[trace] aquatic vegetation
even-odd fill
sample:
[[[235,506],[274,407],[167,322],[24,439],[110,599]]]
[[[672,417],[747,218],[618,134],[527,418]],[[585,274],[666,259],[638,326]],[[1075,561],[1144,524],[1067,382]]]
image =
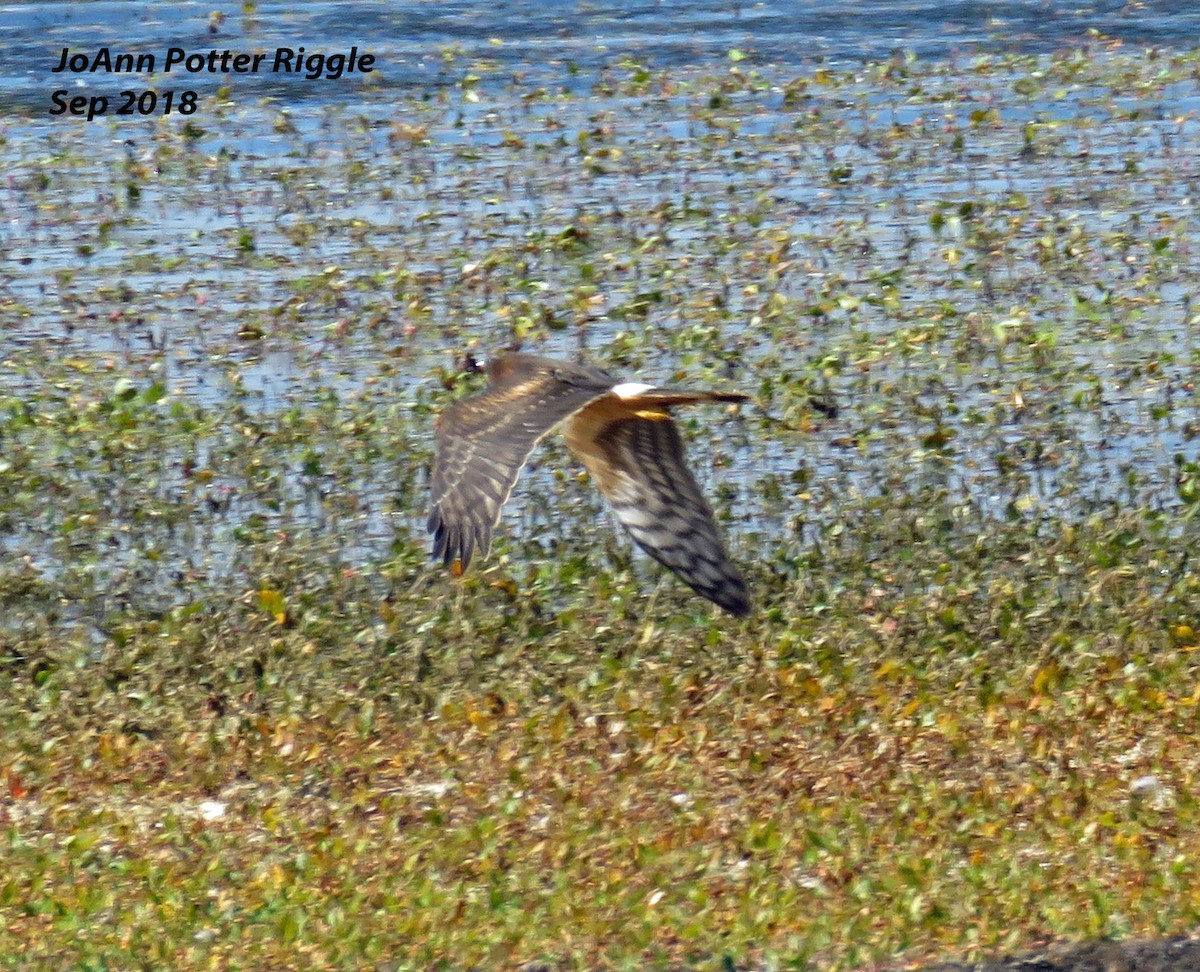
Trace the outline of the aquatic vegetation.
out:
[[[1108,51],[1098,44],[1049,56],[993,54],[934,64],[908,58],[786,71],[739,49],[713,70],[673,69],[617,52],[607,64],[517,78],[448,46],[438,88],[379,92],[351,108],[290,111],[225,90],[204,119],[121,128],[11,127],[0,144],[8,174],[0,365],[0,830],[0,965],[102,967],[136,954],[161,967],[500,967],[785,966],[848,970],[873,961],[1017,949],[1042,938],[1187,932],[1198,923],[1197,546],[1200,326],[1196,314],[1194,53]],[[703,488],[761,607],[743,624],[720,616],[598,524],[607,513],[564,455],[533,466],[486,568],[456,581],[429,564],[424,528],[434,413],[464,392],[463,354],[510,345],[697,386],[714,381],[753,392],[756,404],[709,422],[679,416]]]

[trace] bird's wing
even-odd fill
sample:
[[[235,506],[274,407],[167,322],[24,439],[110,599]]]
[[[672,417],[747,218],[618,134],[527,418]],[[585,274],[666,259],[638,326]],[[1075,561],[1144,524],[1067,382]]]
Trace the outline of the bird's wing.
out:
[[[685,460],[682,438],[668,410],[671,404],[745,399],[732,393],[675,393],[656,388],[632,400],[609,395],[596,400],[571,419],[566,431],[570,448],[582,459],[629,535],[652,557],[670,569],[696,591],[738,617],[747,615],[751,607],[747,584],[724,550],[711,510]]]
[[[533,448],[555,425],[597,397],[604,395],[615,382],[603,372],[525,355],[508,354],[489,366],[491,383],[483,394],[455,402],[442,413],[437,422],[436,453],[432,477],[432,509],[427,525],[433,536],[433,556],[449,566],[456,558],[465,570],[476,551],[486,557],[500,512]]]

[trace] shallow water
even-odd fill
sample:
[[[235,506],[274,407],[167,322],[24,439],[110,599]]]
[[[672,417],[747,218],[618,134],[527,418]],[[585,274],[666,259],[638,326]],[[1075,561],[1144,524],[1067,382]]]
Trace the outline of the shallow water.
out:
[[[505,71],[516,70],[563,83],[566,64],[590,72],[624,52],[672,69],[719,60],[731,49],[746,50],[755,65],[799,66],[821,60],[835,63],[884,58],[901,49],[927,59],[1000,50],[1044,53],[1086,40],[1094,32],[1135,45],[1191,46],[1200,32],[1200,11],[1188,2],[976,2],[816,2],[737,3],[624,0],[594,4],[577,0],[425,3],[260,3],[247,15],[236,4],[188,3],[131,5],[102,2],[8,4],[0,28],[0,92],[8,103],[37,113],[51,84],[63,48],[88,54],[104,44],[120,50],[160,53],[172,45],[193,52],[307,47],[308,52],[344,50],[354,45],[377,56],[384,86],[432,86],[455,83],[440,54],[448,48],[469,59],[485,58]],[[290,101],[336,102],[354,94],[300,77],[276,74],[239,77],[251,94],[284,93]],[[200,74],[189,79],[206,92],[226,79]],[[65,75],[81,88],[99,87],[101,78]],[[213,10],[225,14],[218,25],[211,20]]]
[[[654,5],[464,5],[261,5],[253,17],[230,16],[209,36],[207,5],[148,6],[124,24],[121,4],[15,6],[6,22],[0,240],[4,323],[0,391],[9,409],[8,442],[46,448],[15,416],[100,416],[71,437],[11,482],[0,545],[47,576],[70,570],[81,549],[101,587],[171,590],[171,571],[216,576],[236,571],[246,529],[336,531],[349,563],[385,556],[393,534],[420,537],[432,413],[445,398],[442,378],[469,345],[486,351],[519,338],[528,350],[590,358],[639,379],[731,383],[759,397],[740,419],[700,414],[686,421],[704,485],[716,490],[737,551],[810,542],[872,498],[930,494],[989,517],[1085,516],[1118,504],[1181,512],[1180,468],[1197,457],[1200,326],[1190,304],[1197,285],[1197,95],[1192,44],[1200,18],[1190,5],[1027,4],[845,4],[830,18],[819,7]],[[267,48],[331,35],[376,53],[385,69],[373,83],[241,77],[218,99],[215,79],[198,78],[202,109],[189,119],[47,119],[37,107],[54,83],[38,65],[63,46]],[[518,492],[508,532],[556,542],[595,522],[600,510],[589,488],[555,473],[553,445]],[[122,436],[119,420],[139,434],[105,471],[88,464],[86,436]],[[34,498],[37,491],[108,511],[85,529]],[[164,388],[163,405],[125,414],[115,388]],[[145,457],[136,443],[160,422],[163,452]],[[250,444],[278,439],[276,451],[240,466]],[[213,421],[165,418],[172,401]],[[1160,53],[1130,52],[1138,42],[1166,45]],[[164,513],[127,522],[155,503]],[[1093,27],[1127,44],[1087,37]],[[309,422],[292,440],[280,428]]]

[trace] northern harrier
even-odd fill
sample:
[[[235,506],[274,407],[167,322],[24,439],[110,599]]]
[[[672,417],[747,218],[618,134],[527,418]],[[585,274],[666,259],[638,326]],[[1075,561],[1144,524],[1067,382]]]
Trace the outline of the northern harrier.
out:
[[[738,617],[749,614],[750,601],[745,581],[725,553],[709,506],[685,462],[682,439],[669,410],[674,406],[705,402],[739,402],[748,397],[734,392],[676,390],[637,383],[620,383],[601,370],[519,353],[507,353],[488,362],[489,386],[482,394],[453,403],[438,417],[429,529],[434,537],[433,556],[450,565],[456,558],[465,570],[476,551],[485,557],[502,507],[536,443],[561,422],[568,446],[582,461],[630,535],[649,555],[673,571],[696,591]]]

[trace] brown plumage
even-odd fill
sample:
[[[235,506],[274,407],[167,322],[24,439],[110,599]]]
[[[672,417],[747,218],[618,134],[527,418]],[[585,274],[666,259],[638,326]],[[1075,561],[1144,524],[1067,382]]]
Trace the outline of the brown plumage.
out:
[[[457,560],[465,570],[476,552],[485,557],[502,508],[536,443],[561,422],[568,446],[581,459],[619,519],[638,545],[705,597],[739,617],[749,613],[750,601],[745,581],[724,551],[710,508],[685,462],[683,443],[669,410],[674,406],[705,402],[739,402],[748,398],[740,393],[665,389],[637,383],[620,383],[599,369],[518,353],[508,353],[488,362],[489,386],[483,393],[451,404],[438,419],[429,529],[434,537],[433,555],[448,565]]]

